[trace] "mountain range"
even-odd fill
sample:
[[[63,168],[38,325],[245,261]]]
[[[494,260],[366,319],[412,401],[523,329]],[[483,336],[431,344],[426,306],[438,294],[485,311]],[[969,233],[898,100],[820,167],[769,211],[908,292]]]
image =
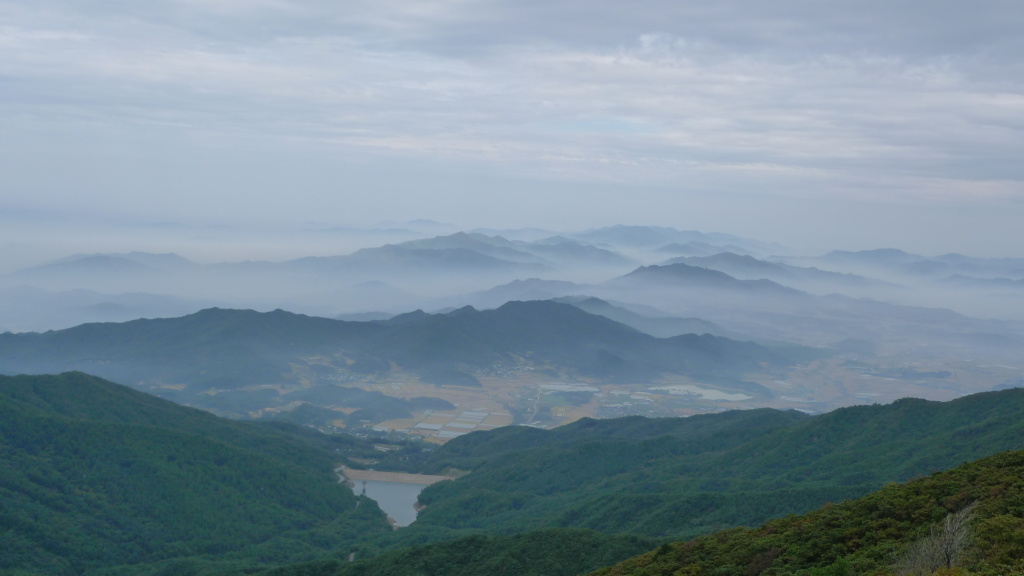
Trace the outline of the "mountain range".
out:
[[[613,382],[646,381],[667,374],[734,376],[769,365],[784,366],[818,356],[821,352],[796,347],[782,350],[705,334],[687,334],[659,339],[600,315],[590,314],[573,305],[549,301],[510,302],[494,310],[459,309],[445,314],[407,313],[383,321],[351,322],[312,317],[279,311],[267,313],[239,310],[208,309],[185,317],[87,325],[43,333],[0,334],[0,371],[7,373],[49,373],[80,369],[123,383],[150,388],[203,407],[214,400],[206,391],[226,391],[262,385],[300,385],[299,365],[310,378],[380,375],[396,369],[416,373],[423,382],[478,386],[474,374],[498,364],[526,362],[553,375]]]
[[[730,252],[721,252],[713,254],[700,256],[683,256],[666,260],[662,265],[685,264],[721,271],[739,279],[752,280],[761,279],[770,280],[791,287],[815,293],[844,293],[848,295],[869,294],[881,294],[891,291],[905,290],[899,285],[854,274],[833,272],[812,267],[806,267],[757,259],[749,255],[743,255]]]
[[[124,252],[80,254],[0,275],[0,375],[0,427],[0,573],[13,575],[368,576],[401,574],[628,575],[828,576],[910,574],[906,559],[924,552],[959,513],[973,529],[973,544],[939,574],[992,576],[1022,572],[1024,553],[1024,424],[1024,259],[915,254],[892,248],[800,256],[779,245],[727,235],[651,226],[616,226],[583,232],[466,230],[424,222],[343,247],[344,230],[321,230],[315,255],[272,261],[198,262],[173,253]],[[418,521],[394,531],[377,504],[340,484],[339,467],[450,476],[420,492]],[[612,417],[625,414],[690,415],[686,418]]]
[[[852,252],[835,251],[819,257],[785,256],[783,247],[730,236],[646,226],[618,226],[576,233],[533,232],[511,240],[496,233],[462,232],[365,248],[346,255],[305,257],[278,262],[254,261],[198,264],[176,255],[134,252],[77,255],[0,276],[0,289],[8,289],[7,307],[0,307],[0,329],[20,331],[64,328],[86,321],[120,321],[136,317],[169,317],[215,306],[224,308],[281,309],[325,317],[368,312],[395,314],[418,308],[432,312],[469,306],[495,308],[508,301],[584,296],[657,310],[648,316],[700,318],[733,333],[756,339],[791,341],[826,347],[851,338],[899,343],[948,331],[943,317],[918,326],[892,325],[887,312],[872,305],[951,309],[990,320],[967,328],[963,319],[955,320],[957,336],[942,346],[955,349],[971,339],[962,332],[1006,335],[1024,330],[1004,325],[1007,320],[1024,319],[1024,302],[1019,283],[1024,277],[1021,259],[983,259],[951,254],[930,258],[893,249]],[[64,304],[59,299],[77,289],[102,294],[77,307]],[[664,261],[672,246],[693,248],[682,257]],[[28,290],[44,291],[51,305],[46,305]],[[729,276],[715,278],[691,268],[721,272]],[[45,310],[64,311],[57,319]],[[26,309],[45,312],[26,317]]]
[[[515,427],[462,436],[429,453],[400,465],[432,473],[445,469],[471,470],[456,482],[432,485],[419,496],[425,507],[409,534],[435,529],[483,529],[500,533],[546,526],[564,526],[653,537],[688,537],[712,530],[716,526],[754,525],[779,514],[810,510],[828,502],[861,496],[894,481],[904,481],[1006,450],[1024,450],[1024,388],[971,395],[947,403],[906,399],[887,405],[854,406],[815,416],[768,409],[733,411],[675,419],[628,418],[609,420],[583,420],[547,431]]]
[[[0,569],[12,573],[89,574],[237,574],[269,569],[277,575],[480,574],[503,569],[513,575],[574,575],[653,550],[601,574],[672,574],[690,564],[741,576],[757,561],[777,572],[847,566],[847,574],[886,568],[946,515],[978,501],[976,566],[1019,568],[1021,534],[1021,452],[1022,440],[1024,389],[979,394],[944,403],[907,399],[890,405],[858,406],[818,416],[766,409],[728,412],[686,418],[587,420],[549,431],[516,426],[466,435],[434,450],[397,446],[381,453],[368,443],[343,435],[326,435],[285,425],[225,420],[79,373],[56,376],[0,377],[0,523],[4,528]],[[419,498],[424,508],[415,524],[394,533],[372,501],[352,494],[330,471],[340,459],[355,467],[372,460],[376,469],[463,470],[461,478],[428,487]],[[929,477],[922,477],[984,456],[988,459]],[[657,544],[716,531],[685,544]],[[759,529],[715,530],[769,521]],[[916,477],[921,478],[904,486],[887,484]],[[825,505],[806,517],[790,515]],[[346,562],[353,551],[360,562]]]

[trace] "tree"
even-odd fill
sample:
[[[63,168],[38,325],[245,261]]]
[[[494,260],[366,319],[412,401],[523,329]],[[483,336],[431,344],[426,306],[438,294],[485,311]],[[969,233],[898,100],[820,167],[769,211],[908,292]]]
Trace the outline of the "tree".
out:
[[[972,521],[974,520],[978,502],[973,502],[960,510],[946,516],[940,526],[933,526],[929,535],[912,544],[897,561],[895,568],[896,573],[901,576],[929,575],[941,568],[952,568],[958,565],[961,558],[973,539]]]

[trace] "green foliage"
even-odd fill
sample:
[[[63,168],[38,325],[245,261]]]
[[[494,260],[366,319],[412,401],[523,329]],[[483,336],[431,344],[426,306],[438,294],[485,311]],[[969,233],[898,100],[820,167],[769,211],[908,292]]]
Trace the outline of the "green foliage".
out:
[[[508,537],[472,536],[441,543],[407,548],[350,564],[336,561],[325,561],[272,570],[265,576],[447,576],[451,575],[466,576],[574,576],[623,559],[648,549],[656,543],[650,540],[629,536],[610,536],[584,530],[546,529]]]
[[[667,419],[584,420],[550,431],[513,427],[465,435],[431,451],[418,446],[386,455],[351,437],[325,435],[279,422],[257,423],[224,420],[79,373],[0,379],[0,573],[229,576],[281,565],[280,576],[411,574],[577,574],[654,547],[666,538],[684,538],[777,517],[757,530],[732,528],[686,543],[667,545],[602,574],[838,575],[880,573],[949,512],[979,500],[976,546],[964,556],[969,571],[987,576],[1024,569],[1024,453],[1009,453],[902,486],[891,485],[861,500],[849,501],[895,480],[904,480],[998,451],[1022,447],[1024,389],[981,394],[946,403],[905,400],[886,406],[854,407],[815,417],[766,409]],[[391,533],[376,505],[339,485],[330,468],[341,455],[370,455],[410,471],[473,470],[468,476],[426,488],[419,499],[428,506],[412,526]],[[837,501],[805,517],[783,516]],[[363,560],[346,563],[350,551]]]
[[[678,574],[736,576],[759,574],[765,576],[792,574],[811,576],[889,573],[902,553],[928,535],[933,527],[941,528],[945,517],[976,501],[975,539],[966,549],[961,567],[944,573],[992,575],[1024,572],[1024,555],[1020,554],[1024,531],[1024,451],[1007,452],[901,485],[891,485],[860,499],[827,505],[804,516],[789,516],[768,522],[756,529],[733,529],[675,544],[595,572],[593,576],[670,576]]]
[[[338,549],[356,549],[375,536],[389,532],[381,512],[372,501],[356,497],[332,475],[333,455],[322,447],[284,429],[220,419],[206,413],[175,405],[78,372],[55,376],[0,377],[0,570],[37,570],[50,574],[74,574],[121,565],[136,566],[192,557],[215,563],[220,560],[252,565],[298,561]]]
[[[438,528],[505,534],[551,526],[586,528],[607,533],[631,533],[654,537],[689,537],[730,526],[758,524],[770,518],[864,495],[891,481],[900,481],[941,470],[1003,450],[1024,448],[1024,389],[973,395],[946,403],[907,399],[883,406],[857,406],[814,417],[765,409],[670,419],[630,418],[604,421],[586,420],[549,431],[518,427],[465,435],[432,452],[421,452],[400,463],[407,469],[436,473],[448,467],[473,471],[454,482],[439,483],[424,490],[419,500],[427,506],[415,525],[403,531],[407,539],[420,532],[425,539]]]

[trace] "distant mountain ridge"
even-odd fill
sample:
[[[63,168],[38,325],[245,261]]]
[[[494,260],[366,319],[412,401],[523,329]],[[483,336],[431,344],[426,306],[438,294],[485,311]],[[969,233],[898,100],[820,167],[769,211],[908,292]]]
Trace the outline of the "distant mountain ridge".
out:
[[[96,288],[85,284],[103,282],[105,275],[113,275],[121,282],[154,281],[171,274],[185,274],[190,277],[243,272],[250,274],[289,271],[312,274],[326,278],[343,271],[362,280],[381,280],[368,274],[398,275],[425,270],[435,272],[485,273],[499,270],[521,273],[552,271],[554,267],[603,266],[623,267],[633,264],[631,260],[613,251],[568,238],[536,242],[511,241],[502,237],[475,233],[458,232],[453,234],[362,249],[346,255],[305,257],[276,263],[247,261],[218,264],[196,264],[174,253],[156,254],[140,252],[101,254],[78,254],[6,275],[7,281],[27,284],[44,283],[43,288],[60,288],[69,282],[79,282],[78,288]]]
[[[671,244],[683,244],[695,242],[718,246],[733,245],[760,252],[772,252],[780,250],[782,246],[742,238],[726,233],[708,233],[690,230],[684,231],[669,227],[617,225],[577,233],[570,236],[589,242],[599,244],[617,245],[634,248],[656,249]]]
[[[142,317],[171,317],[180,316],[213,306],[214,302],[140,293],[125,293],[109,294],[86,290],[77,290],[54,292],[21,285],[0,289],[0,318],[4,318],[4,326],[0,332],[9,331],[23,332],[62,329],[90,322],[128,321]]]
[[[494,310],[479,311],[469,306],[446,314],[409,313],[382,321],[350,322],[293,314],[280,310],[268,313],[240,310],[208,309],[186,317],[86,325],[50,333],[0,334],[0,372],[47,373],[79,369],[125,383],[182,384],[196,392],[212,388],[225,389],[287,381],[293,364],[313,355],[330,358],[335,371],[367,374],[385,372],[395,365],[431,380],[444,372],[456,378],[504,361],[526,359],[538,366],[590,378],[614,382],[644,380],[666,373],[734,375],[767,364],[783,366],[798,361],[796,357],[749,342],[740,342],[714,336],[690,334],[658,339],[602,316],[590,314],[574,306],[550,301],[510,302]]]
[[[814,259],[827,265],[851,267],[859,270],[892,273],[913,277],[939,278],[956,274],[985,278],[1005,277],[1013,279],[1024,279],[1024,258],[983,258],[966,256],[961,254],[947,254],[932,258],[891,248],[855,252],[836,250]]]
[[[728,338],[750,340],[710,322],[697,318],[651,317],[643,315],[594,297],[561,297],[552,300],[573,305],[589,313],[604,316],[615,321],[620,322],[656,337],[663,338],[686,334],[709,334]]]
[[[175,254],[130,253],[80,254],[0,275],[0,289],[20,285],[58,292],[83,289],[103,293],[144,293],[213,302],[233,307],[263,309],[286,308],[322,315],[382,310],[393,312],[418,306],[427,299],[447,292],[454,286],[478,290],[526,277],[553,276],[601,271],[610,275],[624,272],[636,265],[634,261],[610,248],[595,246],[583,241],[565,237],[526,241],[475,233],[458,233],[359,249],[349,254],[301,257],[282,261],[244,261],[198,264]],[[360,288],[368,283],[390,284],[391,291],[372,293]],[[114,309],[106,317],[100,309],[98,320],[123,320]],[[0,324],[14,324],[0,314]],[[137,317],[152,317],[143,309]]]
[[[717,270],[681,263],[675,264],[643,266],[621,277],[608,281],[606,285],[619,285],[643,283],[645,288],[656,288],[659,284],[694,289],[707,289],[769,294],[773,296],[789,295],[796,296],[804,293],[769,280],[740,280]]]
[[[855,274],[834,272],[811,267],[806,267],[762,260],[750,256],[727,252],[720,252],[713,255],[671,258],[662,265],[683,264],[717,270],[739,279],[752,280],[761,279],[770,280],[788,287],[820,294],[839,293],[852,296],[865,295],[886,295],[905,288],[899,285]]]
[[[838,294],[907,305],[949,308],[979,318],[1024,318],[1018,282],[1024,280],[1024,258],[978,258],[951,253],[930,258],[896,249],[832,252],[817,258],[786,256],[783,247],[729,235],[653,226],[614,226],[593,230],[557,233],[538,230],[457,232],[364,248],[347,254],[321,255],[277,261],[250,261],[198,264],[175,254],[132,252],[76,255],[0,276],[0,289],[21,285],[52,292],[86,289],[101,293],[167,295],[218,306],[264,310],[282,309],[322,316],[379,311],[393,314],[416,308],[434,310],[466,306],[497,306],[498,292],[506,292],[505,300],[587,295],[609,300],[659,306],[649,288],[631,299],[627,290],[614,290],[621,276],[654,275],[651,266],[683,264],[717,270],[742,281],[769,280],[786,287],[818,295]],[[759,338],[788,339],[766,327],[726,324],[724,316],[704,314],[698,305],[705,303],[716,313],[729,314],[735,303],[716,294],[688,295],[689,308],[663,308],[664,315],[698,317]],[[111,321],[169,315],[157,307],[131,307],[108,301],[75,318]],[[516,296],[513,284],[536,278],[553,283]],[[817,346],[867,334],[842,333],[808,342]],[[4,316],[0,307],[0,325],[17,330],[33,329]],[[810,323],[821,313],[837,318],[817,301]],[[720,279],[731,292],[745,286]],[[41,328],[63,328],[74,323],[52,323]],[[665,253],[684,255],[664,262]],[[696,276],[691,276],[690,288],[697,288]],[[576,284],[572,290],[555,283]],[[14,305],[31,306],[27,300]],[[479,293],[494,290],[490,297]],[[764,308],[777,308],[773,301]]]

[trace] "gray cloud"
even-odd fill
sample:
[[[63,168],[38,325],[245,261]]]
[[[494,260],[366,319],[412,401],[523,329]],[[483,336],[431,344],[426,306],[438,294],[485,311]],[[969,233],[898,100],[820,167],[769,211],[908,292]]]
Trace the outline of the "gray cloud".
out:
[[[137,2],[44,0],[31,4],[0,2],[0,135],[1,208],[55,207],[142,216],[300,219],[322,207],[356,209],[379,220],[397,205],[433,218],[457,211],[472,226],[494,206],[537,201],[563,218],[601,219],[598,209],[578,210],[588,198],[606,205],[610,218],[624,214],[665,223],[666,209],[724,210],[740,201],[779,205],[778,220],[792,219],[781,208],[797,202],[856,202],[918,206],[922,220],[934,205],[970,205],[1000,215],[1020,209],[1024,191],[1024,76],[1021,62],[1024,9],[1013,2],[829,2],[809,1],[696,3],[651,0],[635,3],[448,0],[363,2],[196,0]],[[729,231],[754,223],[755,217],[738,215]],[[505,215],[526,220],[530,211],[504,209]]]

